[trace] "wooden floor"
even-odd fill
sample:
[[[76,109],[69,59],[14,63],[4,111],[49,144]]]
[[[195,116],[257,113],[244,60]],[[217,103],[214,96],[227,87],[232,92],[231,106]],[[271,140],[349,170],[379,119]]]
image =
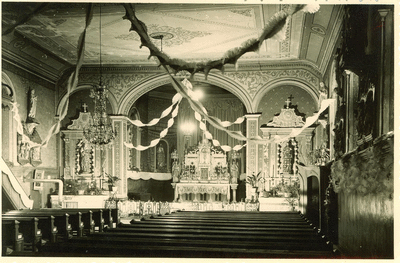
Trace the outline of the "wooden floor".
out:
[[[36,256],[78,257],[82,256],[99,257],[127,257],[204,258],[336,258],[332,250],[332,245],[315,231],[298,212],[236,212],[206,211],[204,212],[179,212],[154,218],[122,224],[115,228],[81,237],[75,237],[65,242],[46,244]]]

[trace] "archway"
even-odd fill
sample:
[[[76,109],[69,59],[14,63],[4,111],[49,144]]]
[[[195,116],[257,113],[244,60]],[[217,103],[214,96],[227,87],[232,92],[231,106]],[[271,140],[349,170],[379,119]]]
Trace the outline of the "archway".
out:
[[[119,110],[119,114],[131,116],[133,111],[137,111],[142,123],[147,123],[159,117],[162,112],[171,105],[171,99],[176,94],[176,90],[172,86],[170,77],[167,75],[150,77],[150,78],[138,85],[123,98]],[[205,99],[215,100],[215,104],[208,101],[201,101],[210,115],[218,117],[224,121],[226,116],[222,116],[220,112],[241,110],[231,117],[234,118],[227,121],[234,121],[245,114],[245,106],[237,96],[224,87],[210,83],[213,82],[196,77],[192,83],[194,90],[201,88],[205,94]],[[145,147],[149,145],[151,141],[160,138],[160,132],[165,130],[168,126],[168,133],[163,139],[170,145],[167,155],[171,155],[172,151],[176,149],[183,154],[179,158],[181,165],[184,158],[183,153],[186,147],[178,138],[183,137],[179,124],[181,120],[179,116],[192,110],[185,99],[180,104],[177,118],[172,126],[167,125],[170,119],[170,115],[162,119],[154,125],[141,127],[141,132],[142,136],[141,145]],[[141,153],[140,173],[147,173],[151,174],[152,178],[161,178],[159,174],[154,174],[163,172],[157,170],[156,155],[157,146],[142,150]],[[190,134],[191,138],[190,142],[187,147],[196,147],[202,138],[200,130],[194,134]],[[236,146],[234,145],[221,140],[211,130],[212,127],[207,127],[217,141],[218,139],[222,145]],[[237,93],[244,97],[244,92],[237,86]],[[198,129],[198,122],[194,118],[194,113],[191,119]],[[241,106],[236,107],[231,104],[233,100]],[[136,198],[146,198],[136,194]],[[236,127],[233,127],[234,130],[241,130]],[[154,189],[150,185],[147,189]],[[144,183],[154,184],[150,181]],[[222,82],[221,77],[219,77],[219,82]],[[239,164],[241,168],[245,165]]]

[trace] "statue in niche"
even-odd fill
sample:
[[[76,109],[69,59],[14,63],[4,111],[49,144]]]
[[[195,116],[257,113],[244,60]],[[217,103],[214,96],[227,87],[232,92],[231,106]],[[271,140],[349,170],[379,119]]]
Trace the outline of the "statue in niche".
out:
[[[218,162],[215,168],[215,171],[217,175],[221,175],[222,173],[222,166],[220,162]]]
[[[91,173],[92,155],[92,149],[88,143],[84,142],[84,140],[80,140],[78,143],[77,148],[77,169],[78,173],[83,174]]]
[[[189,167],[190,174],[193,175],[195,174],[195,166],[193,162],[192,161]]]
[[[38,144],[42,143],[41,137],[39,135],[36,128],[40,123],[36,118],[37,102],[37,97],[34,89],[30,89],[28,94],[28,115],[26,121],[22,123],[23,127],[23,132],[25,136],[18,134],[17,144],[18,154],[18,161],[22,166],[30,162],[32,166],[36,166],[42,163],[41,158],[41,148]]]
[[[165,170],[166,163],[165,160],[165,152],[164,147],[160,144],[158,148],[157,149],[157,171],[161,171]]]
[[[293,150],[289,142],[290,141],[288,141],[282,151],[282,163],[283,173],[287,173],[292,174],[293,172],[293,163],[294,157]]]

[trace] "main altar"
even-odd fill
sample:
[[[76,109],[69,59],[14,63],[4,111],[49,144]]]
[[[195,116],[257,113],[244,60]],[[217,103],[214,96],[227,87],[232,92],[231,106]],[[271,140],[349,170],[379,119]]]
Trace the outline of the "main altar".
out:
[[[228,164],[226,153],[219,147],[215,147],[208,139],[204,138],[198,145],[187,149],[182,163],[179,162],[177,153],[175,152],[171,155],[173,180],[172,185],[174,189],[174,201],[181,202],[212,202],[217,201],[226,202],[230,202],[231,198],[231,188],[232,190],[232,200],[236,200],[236,196],[238,172],[236,160],[232,160],[231,164]]]

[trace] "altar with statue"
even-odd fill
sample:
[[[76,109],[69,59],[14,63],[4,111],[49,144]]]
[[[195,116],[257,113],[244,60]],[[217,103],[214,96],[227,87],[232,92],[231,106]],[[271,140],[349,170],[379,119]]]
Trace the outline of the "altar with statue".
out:
[[[236,196],[238,172],[236,161],[234,158],[231,164],[228,163],[226,153],[220,147],[216,147],[207,139],[203,138],[203,140],[199,142],[198,146],[190,147],[186,152],[182,163],[178,160],[178,155],[176,151],[171,154],[172,164],[172,173],[173,179],[172,186],[174,189],[174,201],[179,202],[230,202],[231,198],[231,189],[232,191],[232,200],[236,200]]]

